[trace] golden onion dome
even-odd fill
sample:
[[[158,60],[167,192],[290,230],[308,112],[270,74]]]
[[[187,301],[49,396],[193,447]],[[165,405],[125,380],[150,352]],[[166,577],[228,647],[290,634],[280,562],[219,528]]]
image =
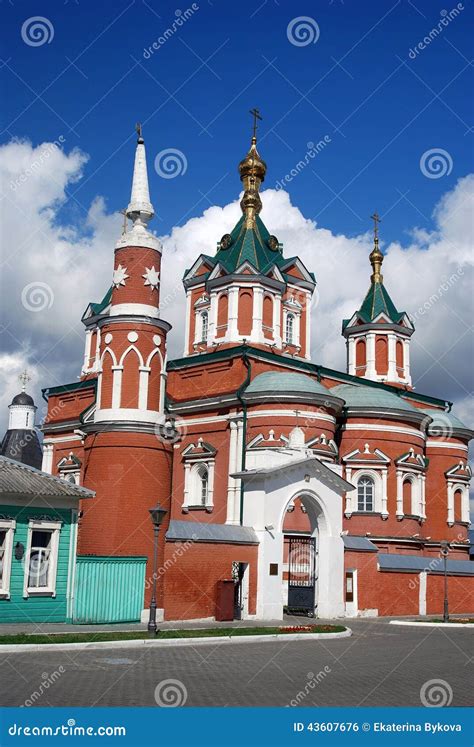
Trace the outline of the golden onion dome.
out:
[[[257,150],[256,143],[256,136],[252,137],[251,146],[246,156],[239,164],[239,171],[241,180],[251,176],[256,178],[262,183],[264,180],[267,168],[266,164],[260,156]]]

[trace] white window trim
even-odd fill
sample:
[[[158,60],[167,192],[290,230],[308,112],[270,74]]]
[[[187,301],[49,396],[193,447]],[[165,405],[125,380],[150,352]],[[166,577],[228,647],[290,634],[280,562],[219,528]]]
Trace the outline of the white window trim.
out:
[[[458,482],[454,480],[448,480],[447,485],[447,522],[449,526],[453,526],[456,522],[455,512],[454,497],[455,493],[460,490],[462,495],[461,504],[461,522],[467,523],[470,519],[469,504],[469,483]]]
[[[300,346],[300,328],[301,314],[300,310],[293,308],[288,309],[284,308],[283,313],[283,341],[285,345],[290,345],[299,348]],[[293,341],[289,342],[287,338],[287,320],[290,315],[293,317]]]
[[[185,471],[184,490],[184,500],[182,506],[183,510],[196,509],[204,509],[210,512],[213,508],[214,472],[215,460],[211,459],[201,460],[187,460],[184,466]],[[199,483],[197,477],[198,469],[203,466],[208,470],[208,484],[207,499],[205,505],[201,501],[201,496],[198,492]]]
[[[412,484],[410,515],[415,516],[421,519],[426,519],[425,506],[425,475],[417,471],[405,469],[397,469],[396,475],[397,477],[397,508],[396,513],[397,519],[401,520],[406,514],[403,505],[403,486],[406,481],[410,481]]]
[[[16,527],[16,521],[12,519],[2,519],[0,522],[0,529],[4,531],[6,530],[5,547],[2,576],[0,588],[0,599],[10,599],[10,588],[11,570],[13,554],[13,538]]]
[[[346,500],[345,515],[348,519],[354,513],[363,513],[369,515],[374,514],[381,514],[383,519],[387,519],[389,515],[387,503],[387,468],[383,467],[376,469],[370,469],[364,468],[353,471],[350,467],[346,467],[346,479],[354,485],[356,489],[346,493]],[[371,477],[374,481],[374,507],[372,512],[360,512],[358,509],[358,480],[363,477]]]
[[[23,597],[26,598],[30,596],[50,596],[54,598],[56,595],[56,583],[60,534],[62,523],[58,522],[43,520],[30,519],[28,527],[27,550],[26,550],[24,566],[24,580]],[[28,587],[28,582],[31,550],[32,534],[36,530],[52,531],[49,561],[49,583],[48,587]]]

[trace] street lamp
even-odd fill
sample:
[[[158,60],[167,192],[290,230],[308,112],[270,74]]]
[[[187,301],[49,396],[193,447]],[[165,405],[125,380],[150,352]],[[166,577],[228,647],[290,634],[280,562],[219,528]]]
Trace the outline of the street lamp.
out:
[[[156,611],[157,607],[156,598],[157,576],[157,563],[158,541],[159,529],[167,512],[167,511],[158,505],[156,507],[149,510],[154,529],[154,549],[153,572],[153,586],[152,597],[150,603],[149,614],[148,631],[150,635],[156,635],[157,628],[156,621]]]
[[[441,553],[443,557],[444,573],[444,599],[443,622],[445,623],[449,622],[448,594],[447,567],[447,559],[449,552],[449,545],[448,541],[444,540],[441,543]]]

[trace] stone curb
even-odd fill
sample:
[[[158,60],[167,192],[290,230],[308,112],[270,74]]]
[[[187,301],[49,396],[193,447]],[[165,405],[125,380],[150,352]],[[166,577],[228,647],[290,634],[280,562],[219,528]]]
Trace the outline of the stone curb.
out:
[[[470,629],[474,628],[474,624],[468,623],[439,623],[419,621],[407,621],[391,620],[389,624],[401,626],[408,626],[429,627],[434,628],[438,627],[449,628],[462,628]]]
[[[352,636],[352,631],[349,627],[345,631],[333,633],[300,633],[238,636],[218,636],[194,638],[158,639],[139,639],[110,641],[46,644],[0,644],[0,653],[11,653],[51,651],[115,649],[120,648],[151,647],[190,646],[223,643],[229,644],[251,642],[265,642],[311,640],[346,638]]]

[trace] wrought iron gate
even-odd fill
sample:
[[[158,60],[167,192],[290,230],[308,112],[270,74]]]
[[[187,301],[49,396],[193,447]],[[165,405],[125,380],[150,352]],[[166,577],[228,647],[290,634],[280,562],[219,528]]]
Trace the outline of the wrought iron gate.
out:
[[[284,542],[287,543],[288,557],[288,611],[304,613],[314,616],[315,600],[316,570],[316,542],[314,537],[287,537]]]
[[[234,619],[238,620],[242,619],[243,600],[242,597],[242,584],[245,571],[245,564],[235,561],[232,564],[232,577],[234,581]]]

